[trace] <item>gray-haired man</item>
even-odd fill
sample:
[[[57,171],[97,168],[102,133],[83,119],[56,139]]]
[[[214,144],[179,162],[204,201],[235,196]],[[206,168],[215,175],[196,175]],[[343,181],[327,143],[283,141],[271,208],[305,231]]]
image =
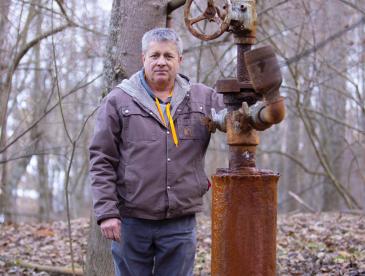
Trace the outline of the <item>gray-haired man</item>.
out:
[[[158,28],[147,32],[142,38],[142,49],[143,69],[121,83],[106,96],[98,112],[94,135],[90,147],[90,168],[95,215],[105,237],[112,240],[112,252],[117,275],[192,275],[196,246],[195,213],[202,210],[202,197],[209,188],[209,182],[204,172],[204,158],[211,134],[203,122],[210,113],[211,108],[223,109],[222,98],[216,94],[214,90],[201,84],[191,84],[188,78],[178,73],[182,58],[182,45],[180,37],[172,29]]]

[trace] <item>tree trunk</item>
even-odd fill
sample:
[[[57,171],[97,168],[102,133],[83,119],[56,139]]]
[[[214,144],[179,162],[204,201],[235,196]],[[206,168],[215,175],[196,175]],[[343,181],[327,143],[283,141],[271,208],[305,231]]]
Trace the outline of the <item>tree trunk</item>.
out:
[[[343,158],[345,143],[345,138],[346,130],[344,126],[326,119],[324,119],[323,130],[321,133],[324,151],[331,166],[331,170],[339,182],[343,183]],[[338,74],[337,75],[331,67],[324,72],[328,75],[333,77],[330,82],[329,88],[326,88],[323,94],[321,105],[326,114],[332,114],[337,118],[346,118],[346,98],[340,94],[346,91],[346,80]],[[343,202],[338,191],[333,184],[329,177],[325,177],[323,185],[323,203],[322,210],[329,211],[339,210],[343,206]],[[345,44],[346,36],[339,41],[337,47],[329,49],[326,58],[328,62],[341,71],[346,72],[347,60],[344,55],[348,46]],[[326,3],[324,11],[328,14],[325,18],[329,19],[329,22],[334,22],[335,17],[341,26],[346,24],[347,17],[344,16],[344,7],[342,3],[337,2],[335,3]],[[333,24],[329,24],[328,29],[328,33],[333,33],[337,30],[338,26],[334,26]]]
[[[6,142],[2,142],[5,131],[5,129],[1,121],[2,114],[5,107],[6,95],[5,91],[8,89],[5,85],[5,81],[6,71],[8,67],[8,53],[9,45],[6,44],[7,38],[8,33],[6,31],[8,27],[9,22],[7,20],[11,2],[10,0],[6,0],[1,3],[0,18],[0,75],[0,151],[3,146]],[[5,163],[0,166],[0,215],[5,214],[6,208],[8,204],[7,200],[7,196],[9,193],[9,187],[6,186],[7,173],[6,168],[7,164]],[[0,158],[6,160],[6,155],[0,153]]]
[[[139,0],[134,1],[120,0],[114,0],[111,15],[108,44],[104,65],[105,81],[104,79],[105,87],[104,94],[108,93],[113,87],[123,79],[130,76],[142,67],[141,50],[141,38],[145,32],[155,27],[165,27],[166,23],[166,11],[168,0],[162,0],[147,1]],[[86,275],[90,276],[94,275],[101,276],[114,274],[110,249],[110,243],[105,240],[101,235],[99,227],[97,226],[93,215],[92,215],[88,245],[88,251],[86,271]]]
[[[140,69],[142,65],[141,52],[141,38],[145,32],[155,27],[165,27],[166,23],[166,16],[167,0],[156,0],[144,1],[140,0],[136,1],[114,0],[112,9],[109,32],[109,37],[104,67],[106,94],[118,83],[123,79],[128,77]]]
[[[284,206],[283,211],[289,212],[291,211],[298,210],[300,206],[299,206],[297,201],[292,198],[288,197],[289,190],[296,194],[300,195],[302,185],[299,175],[301,172],[296,164],[291,160],[285,159],[284,163],[285,173],[283,176],[283,183],[284,187],[281,187],[285,195],[288,199],[287,203]],[[287,147],[286,151],[289,155],[299,157],[300,160],[302,160],[299,155],[299,144],[302,138],[300,134],[300,127],[299,120],[290,112],[293,112],[289,110],[286,120],[287,120],[287,129],[288,133],[286,135],[291,138],[287,142]]]

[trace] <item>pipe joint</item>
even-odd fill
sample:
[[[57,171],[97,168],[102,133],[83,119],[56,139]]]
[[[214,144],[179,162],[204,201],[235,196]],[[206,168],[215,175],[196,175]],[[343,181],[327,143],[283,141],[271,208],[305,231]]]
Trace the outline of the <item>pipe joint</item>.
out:
[[[226,121],[227,113],[227,108],[225,108],[221,110],[218,112],[213,108],[211,108],[211,124],[210,131],[213,132],[217,129],[223,132],[226,132],[227,130]]]
[[[284,97],[280,96],[275,99],[268,101],[260,102],[256,104],[250,108],[250,112],[251,126],[257,130],[264,130],[270,128],[274,124],[278,124],[284,119],[285,115],[285,108]]]

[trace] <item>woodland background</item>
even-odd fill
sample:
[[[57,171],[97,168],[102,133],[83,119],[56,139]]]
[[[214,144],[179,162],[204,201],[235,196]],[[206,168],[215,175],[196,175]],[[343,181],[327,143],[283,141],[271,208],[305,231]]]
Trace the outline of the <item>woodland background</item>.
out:
[[[154,14],[132,14],[127,11],[145,5],[147,9],[158,9],[165,1],[97,1],[1,0],[0,5],[0,208],[0,222],[44,222],[91,216],[90,181],[88,175],[88,146],[93,130],[94,115],[102,97],[110,91],[112,84],[130,74],[135,64],[114,62],[112,57],[139,60],[139,56],[122,50],[133,46],[139,54],[140,45],[129,38],[139,39],[132,28],[115,29],[116,22],[129,26],[136,20],[146,20]],[[334,211],[362,213],[365,205],[365,2],[361,0],[258,0],[258,47],[269,44],[275,48],[284,77],[281,93],[286,97],[287,115],[284,122],[262,133],[257,159],[258,167],[278,171],[281,175],[279,186],[279,213]],[[236,52],[232,36],[226,33],[214,41],[203,42],[193,37],[183,23],[183,8],[172,12],[172,26],[182,36],[184,43],[184,61],[181,72],[187,75],[195,82],[201,82],[214,87],[216,80],[236,76]],[[217,168],[228,166],[227,151],[224,134],[214,134],[206,158],[206,173],[211,176]],[[206,195],[206,214],[210,213],[210,194]],[[118,35],[126,40],[115,40]]]

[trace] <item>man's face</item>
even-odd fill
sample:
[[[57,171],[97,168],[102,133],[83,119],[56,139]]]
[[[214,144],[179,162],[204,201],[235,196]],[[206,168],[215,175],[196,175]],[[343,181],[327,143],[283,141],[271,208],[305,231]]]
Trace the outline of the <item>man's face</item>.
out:
[[[147,81],[153,85],[160,86],[166,86],[174,82],[180,66],[182,59],[178,52],[177,45],[173,42],[168,41],[158,42],[153,41],[149,45],[148,49],[145,54],[142,54],[143,62]]]

